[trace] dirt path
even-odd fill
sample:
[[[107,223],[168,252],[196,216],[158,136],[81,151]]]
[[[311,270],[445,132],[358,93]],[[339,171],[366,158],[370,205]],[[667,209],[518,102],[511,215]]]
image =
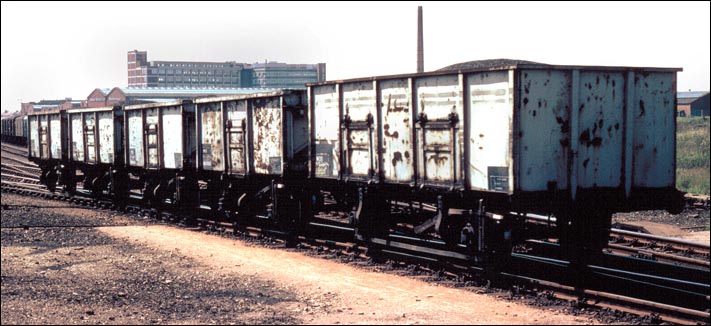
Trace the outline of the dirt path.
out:
[[[317,324],[546,324],[569,324],[592,323],[586,318],[560,314],[554,311],[536,309],[523,305],[465,291],[433,285],[409,278],[367,271],[335,262],[309,257],[295,252],[251,246],[235,240],[179,229],[174,227],[157,225],[153,226],[139,226],[99,228],[100,231],[110,236],[171,254],[185,256],[201,263],[196,268],[204,269],[207,273],[235,273],[258,278],[291,289],[311,304],[305,305],[300,302],[290,301],[280,303],[278,309],[302,314],[304,323]]]

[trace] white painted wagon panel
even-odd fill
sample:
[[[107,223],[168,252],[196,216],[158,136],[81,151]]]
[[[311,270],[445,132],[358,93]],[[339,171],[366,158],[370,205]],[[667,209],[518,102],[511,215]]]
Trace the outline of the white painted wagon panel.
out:
[[[380,93],[382,124],[379,134],[382,139],[382,158],[381,167],[385,181],[399,183],[413,181],[414,175],[414,167],[413,160],[414,154],[411,137],[412,133],[411,109],[411,93],[408,79],[396,79],[394,80],[386,80],[379,83]]]
[[[162,115],[163,160],[164,168],[174,169],[178,169],[182,168],[183,150],[182,109],[178,106],[164,108],[161,113]]]
[[[71,125],[72,145],[71,150],[72,154],[71,156],[74,161],[84,162],[84,140],[83,129],[82,114],[72,114],[71,117]]]
[[[51,157],[54,159],[61,159],[61,149],[62,151],[61,144],[62,141],[61,136],[61,120],[59,115],[50,115],[50,124],[49,128],[51,143]]]
[[[468,75],[468,84],[466,89],[469,93],[470,109],[469,162],[470,185],[471,189],[505,192],[513,192],[513,180],[512,176],[513,166],[511,155],[511,140],[513,124],[513,73],[509,71],[497,71],[493,72],[485,72]]]
[[[128,117],[127,121],[128,125],[128,151],[129,165],[141,167],[144,165],[144,156],[143,121],[140,109],[139,110],[127,111],[126,114]]]
[[[313,126],[315,138],[313,155],[315,155],[315,163],[314,172],[317,177],[330,178],[335,178],[339,176],[340,167],[339,156],[340,158],[339,133],[340,127],[339,114],[339,99],[336,87],[335,85],[313,86]]]

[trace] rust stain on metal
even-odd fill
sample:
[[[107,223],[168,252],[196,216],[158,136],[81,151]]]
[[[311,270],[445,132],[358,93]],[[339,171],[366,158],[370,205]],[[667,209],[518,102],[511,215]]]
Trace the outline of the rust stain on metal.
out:
[[[254,111],[254,165],[256,173],[265,174],[278,174],[282,172],[281,160],[282,146],[282,140],[281,127],[282,121],[281,110],[278,105],[279,100],[275,99],[270,101],[257,101],[257,107]]]
[[[408,99],[409,88],[406,80],[392,80],[381,83],[381,103],[383,103],[381,110],[383,122],[383,127],[381,131],[382,141],[381,153],[383,158],[382,165],[383,173],[386,179],[390,181],[407,181],[411,180],[414,173],[414,167],[412,158],[409,154],[411,150],[411,126],[409,120],[411,113],[410,103]],[[409,153],[404,156],[403,153]]]
[[[213,104],[205,107],[201,117],[202,127],[202,141],[203,168],[209,170],[222,171],[224,168],[224,158],[222,132],[222,119],[219,107],[219,104]]]
[[[403,161],[401,152],[398,151],[393,154],[392,163],[393,167],[397,166],[397,163]]]

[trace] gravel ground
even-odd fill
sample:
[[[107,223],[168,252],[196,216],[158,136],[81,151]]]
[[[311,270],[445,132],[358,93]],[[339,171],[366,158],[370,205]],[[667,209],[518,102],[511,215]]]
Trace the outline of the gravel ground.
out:
[[[230,324],[291,324],[300,322],[292,313],[279,309],[279,302],[298,302],[297,296],[290,290],[256,278],[227,272],[208,273],[189,257],[152,249],[126,241],[120,241],[86,225],[150,225],[122,214],[104,211],[97,214],[82,208],[72,208],[62,202],[48,202],[44,205],[37,205],[38,200],[3,194],[2,203],[13,202],[3,207],[1,239],[2,245],[2,324],[202,324],[207,323]],[[75,225],[79,227],[32,227],[39,226]],[[31,203],[30,207],[8,206]],[[308,302],[302,304],[308,308]]]
[[[351,266],[332,259],[314,258],[296,250],[271,249],[229,238],[167,226],[151,220],[105,210],[97,211],[57,201],[47,201],[3,193],[0,239],[2,244],[2,324],[356,324],[360,323],[431,324],[543,324],[654,323],[653,319],[635,317],[610,311],[589,311],[582,307],[571,307],[569,302],[550,300],[543,295],[533,296],[513,291],[463,291],[382,272],[378,266],[371,270]],[[617,214],[616,219],[642,220],[656,218],[664,222],[671,219],[660,212]],[[708,223],[708,210],[703,217],[676,216],[680,223],[689,218]]]
[[[663,236],[667,236],[679,238],[690,241],[707,244],[711,243],[709,230],[710,220],[708,207],[704,208],[688,208],[679,214],[671,214],[665,211],[643,211],[627,213],[615,214],[612,221],[613,227],[615,223],[643,226],[651,233]],[[650,227],[645,227],[650,224],[654,224]]]
[[[681,214],[671,214],[665,211],[643,211],[627,213],[620,213],[613,215],[613,223],[619,222],[620,223],[635,221],[642,221],[673,225],[682,228],[708,228],[710,221],[708,209],[694,209],[692,208],[684,210]]]

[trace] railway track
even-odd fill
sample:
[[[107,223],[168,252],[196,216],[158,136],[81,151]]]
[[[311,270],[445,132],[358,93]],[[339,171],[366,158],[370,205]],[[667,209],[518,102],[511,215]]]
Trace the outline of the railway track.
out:
[[[635,232],[617,228],[610,229],[610,241],[608,245],[607,252],[650,260],[686,266],[709,268],[709,246],[705,244],[668,237],[658,236],[640,232]],[[555,226],[556,219],[535,215],[529,215],[528,218],[532,223],[544,223],[548,226]]]
[[[32,167],[37,167],[30,162],[27,158],[28,154],[27,149],[3,143],[2,144],[2,164],[10,164],[14,165]]]
[[[276,240],[276,246],[283,246],[287,243],[315,251],[322,256],[346,257],[368,265],[366,259],[381,261],[388,259],[397,260],[397,266],[413,262],[417,268],[407,268],[411,276],[480,292],[482,287],[470,287],[471,280],[493,280],[507,284],[519,292],[546,293],[553,298],[573,301],[578,305],[615,309],[643,316],[652,314],[664,321],[684,324],[709,323],[709,281],[708,246],[683,247],[689,243],[657,238],[622,230],[613,232],[609,250],[603,261],[585,266],[574,266],[560,258],[555,242],[531,241],[526,245],[535,248],[535,254],[515,253],[508,258],[507,268],[493,277],[479,267],[473,266],[465,250],[452,250],[439,241],[416,239],[395,233],[383,238],[374,238],[362,243],[352,242],[352,229],[342,227],[338,228],[322,223],[311,223],[312,228],[308,234],[289,240]],[[3,164],[2,192],[6,192],[57,200],[64,200],[88,207],[115,209],[110,201],[93,199],[79,187],[77,196],[71,198],[57,193],[50,193],[34,178],[22,175],[23,167]],[[235,230],[234,225],[209,218],[209,212],[203,212],[196,220],[200,227],[228,234],[237,234],[251,239],[283,237],[282,233],[259,227],[240,227]],[[629,243],[639,244],[648,241],[659,247],[675,247],[677,252],[706,254],[706,260],[694,258],[693,266],[660,262],[661,255],[657,252],[655,261],[645,257],[639,258],[644,251],[638,247],[623,245]],[[160,213],[131,204],[127,211],[179,223],[186,220],[184,216],[169,212]],[[624,251],[623,247],[633,247],[636,253],[622,255],[616,254]],[[680,255],[670,254],[676,263]],[[323,239],[323,234],[329,234],[329,239]],[[637,289],[626,292],[619,289]],[[694,265],[698,261],[707,263]],[[320,233],[321,228],[329,231]]]
[[[5,143],[1,143],[2,149],[2,151],[13,154],[27,157],[27,148],[25,147],[18,146]]]

